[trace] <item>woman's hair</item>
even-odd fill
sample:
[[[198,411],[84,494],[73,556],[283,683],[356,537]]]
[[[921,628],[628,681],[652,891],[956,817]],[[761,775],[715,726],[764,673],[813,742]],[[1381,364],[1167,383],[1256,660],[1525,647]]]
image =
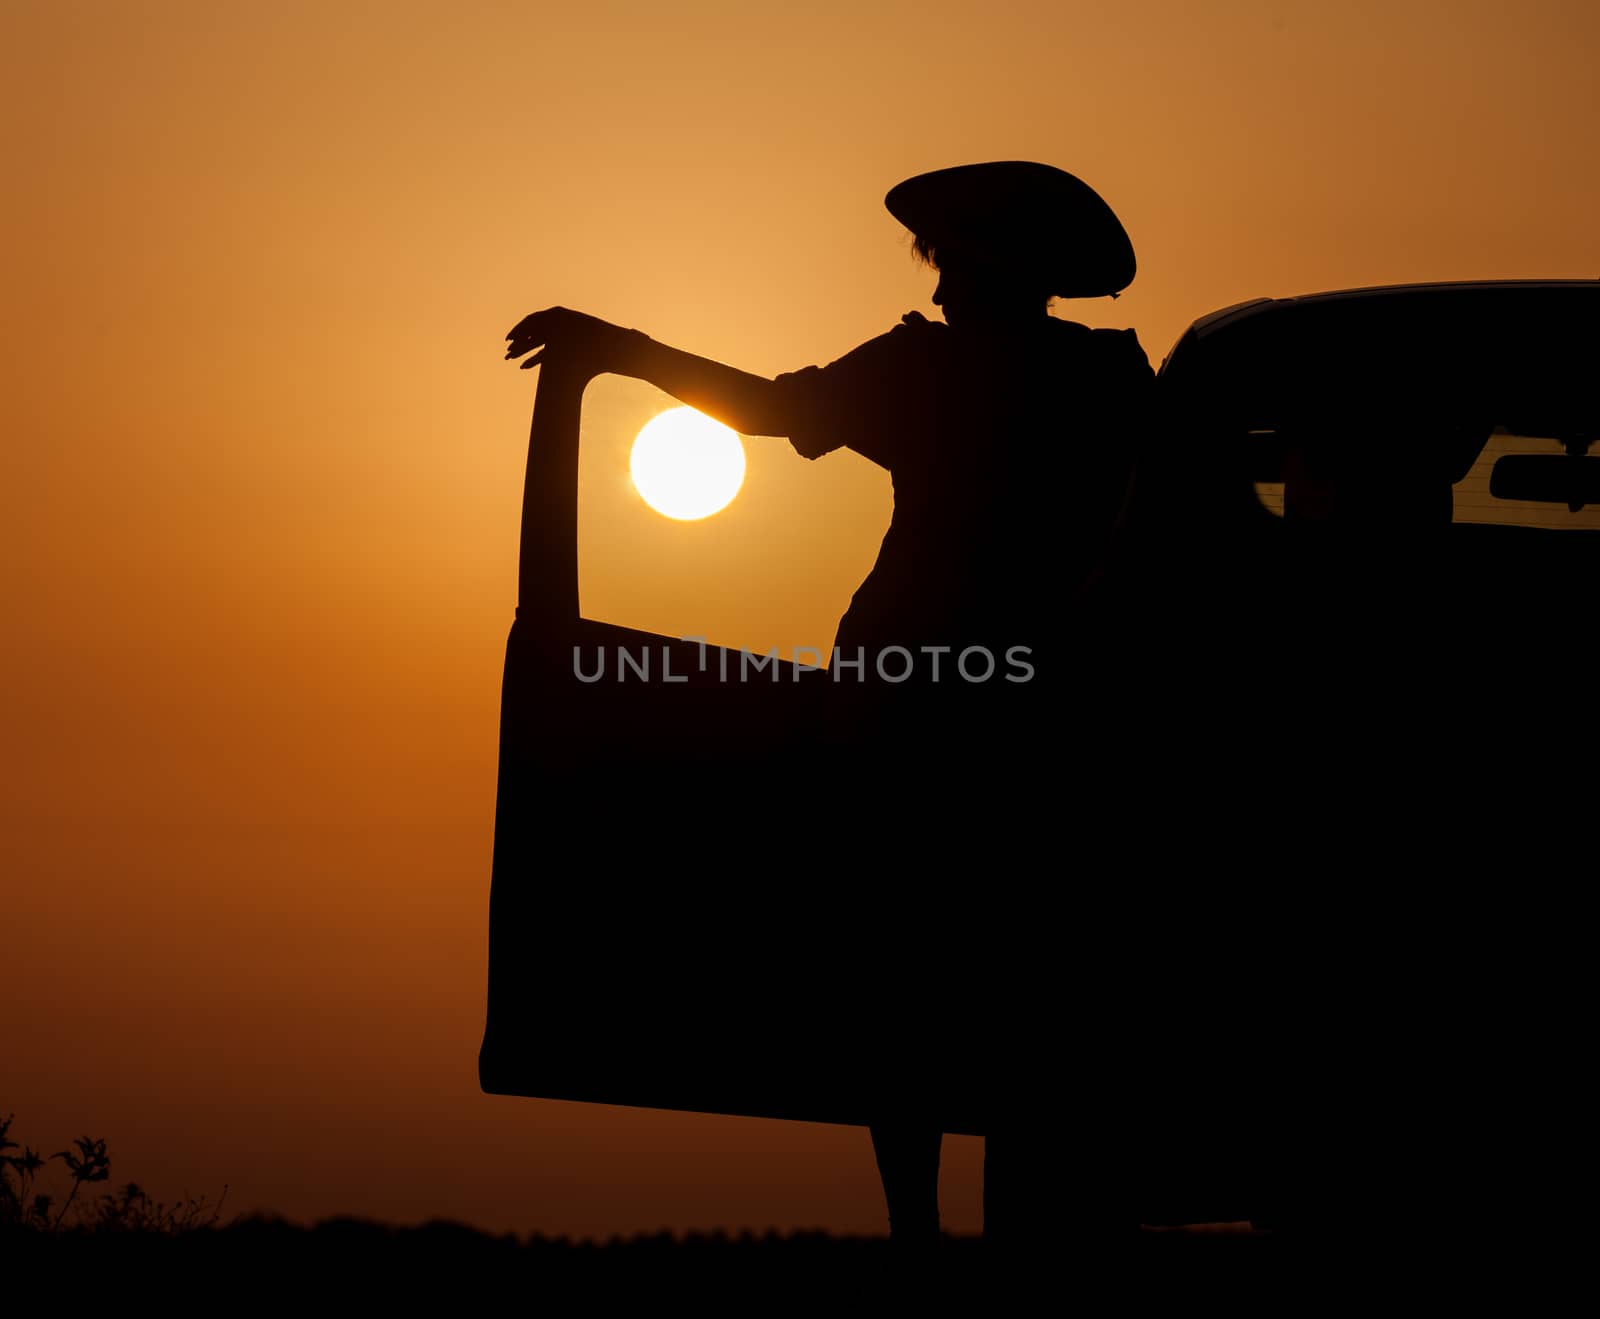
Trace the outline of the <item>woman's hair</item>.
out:
[[[1004,281],[1014,287],[1025,287],[1048,306],[1055,300],[1041,281],[1035,281],[1028,275],[991,262],[984,262],[996,274],[1003,272],[1009,277]],[[913,235],[911,246],[913,254],[919,261],[937,271],[941,270],[939,255],[939,244],[933,239],[920,235]],[[1036,282],[1040,285],[1037,290],[1032,287]],[[953,255],[959,259],[959,251]]]

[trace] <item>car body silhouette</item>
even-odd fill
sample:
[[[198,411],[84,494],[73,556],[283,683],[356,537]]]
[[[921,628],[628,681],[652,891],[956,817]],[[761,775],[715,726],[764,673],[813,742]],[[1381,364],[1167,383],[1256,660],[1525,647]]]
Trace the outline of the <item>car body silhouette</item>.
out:
[[[1238,304],[1195,321],[1157,374],[1158,421],[1142,444],[1131,501],[1086,620],[1112,648],[1092,694],[1105,733],[1093,763],[1069,762],[1071,783],[1111,784],[1100,829],[1125,841],[1090,864],[1068,852],[1036,910],[1072,951],[1050,968],[1054,1007],[1029,1019],[1027,1039],[1054,1070],[1030,1100],[1049,1139],[1081,1143],[1086,1184],[1133,1205],[1143,1223],[1326,1218],[1374,1200],[1368,1177],[1472,1069],[1493,990],[1471,952],[1490,908],[1441,896],[1480,839],[1463,828],[1462,811],[1505,766],[1526,765],[1573,724],[1572,701],[1591,656],[1576,625],[1600,566],[1599,399],[1600,281],[1502,281],[1351,290]],[[984,1133],[995,1017],[967,1002],[965,987],[1004,970],[1003,949],[978,964],[951,951],[947,926],[917,927],[905,948],[888,946],[927,878],[849,869],[813,810],[757,766],[802,763],[815,747],[825,676],[778,659],[780,682],[727,683],[699,645],[579,616],[576,487],[583,394],[601,365],[550,361],[540,370],[524,493],[518,605],[505,656],[482,1086],[489,1093],[859,1124],[889,1104],[953,1132]],[[574,648],[650,651],[679,681],[584,683],[573,674]],[[712,861],[680,839],[712,784],[725,827]],[[1511,775],[1501,802],[1528,809],[1529,776]]]
[[[1414,1215],[1463,1174],[1462,1144],[1476,1121],[1491,1127],[1521,1050],[1509,1038],[1559,1020],[1560,993],[1544,991],[1553,955],[1547,890],[1579,854],[1581,819],[1560,809],[1561,781],[1592,685],[1591,607],[1600,568],[1600,401],[1592,387],[1600,339],[1600,281],[1509,281],[1364,289],[1240,304],[1196,321],[1167,356],[1158,377],[1162,416],[1148,451],[1107,625],[1122,634],[1130,754],[1122,776],[1140,790],[1127,829],[1141,840],[1126,947],[1128,1129],[1144,1221],[1364,1219]]]

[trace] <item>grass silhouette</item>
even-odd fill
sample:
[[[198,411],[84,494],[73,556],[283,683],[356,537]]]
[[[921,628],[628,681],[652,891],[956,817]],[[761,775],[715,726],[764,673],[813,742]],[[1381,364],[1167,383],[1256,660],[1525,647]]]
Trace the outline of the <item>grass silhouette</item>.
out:
[[[33,1279],[70,1279],[75,1296],[100,1285],[117,1297],[142,1281],[167,1290],[179,1283],[232,1308],[264,1298],[391,1298],[410,1307],[424,1296],[454,1306],[478,1294],[586,1305],[609,1297],[643,1304],[681,1286],[680,1297],[749,1313],[809,1312],[850,1299],[869,1308],[994,1311],[1021,1277],[1057,1290],[1057,1297],[1086,1299],[1102,1285],[1129,1292],[1143,1302],[1224,1300],[1236,1310],[1284,1293],[1290,1254],[1271,1234],[1152,1232],[1108,1234],[1063,1241],[1042,1260],[995,1255],[978,1236],[945,1236],[934,1250],[906,1251],[882,1236],[843,1236],[822,1232],[659,1233],[592,1241],[537,1235],[492,1234],[449,1220],[400,1227],[343,1216],[305,1226],[260,1213],[222,1220],[222,1198],[157,1202],[135,1182],[96,1194],[94,1188],[109,1183],[112,1163],[105,1141],[82,1136],[49,1158],[10,1139],[13,1118],[0,1119],[0,1254]]]
[[[21,1233],[61,1233],[67,1230],[94,1233],[128,1232],[169,1236],[217,1227],[228,1188],[214,1205],[204,1198],[184,1198],[170,1204],[154,1200],[139,1184],[130,1181],[116,1191],[84,1196],[85,1188],[110,1180],[111,1162],[106,1140],[84,1136],[74,1139],[71,1148],[43,1157],[34,1148],[14,1142],[9,1135],[16,1116],[12,1113],[0,1120],[0,1230],[9,1235]],[[42,1187],[50,1165],[58,1160],[66,1170],[69,1184],[64,1198]]]

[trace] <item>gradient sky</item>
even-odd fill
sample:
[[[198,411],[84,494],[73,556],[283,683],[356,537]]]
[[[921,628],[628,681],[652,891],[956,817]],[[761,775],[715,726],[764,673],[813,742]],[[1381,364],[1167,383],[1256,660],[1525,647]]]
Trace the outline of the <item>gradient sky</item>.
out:
[[[878,1230],[885,1219],[865,1130],[489,1098],[478,1093],[500,669],[514,598],[518,510],[534,376],[501,361],[501,336],[526,311],[564,303],[763,374],[830,360],[928,302],[934,278],[914,263],[881,197],[906,175],[975,159],[1038,158],[1077,172],[1109,199],[1134,238],[1140,274],[1121,300],[1057,306],[1059,315],[1136,330],[1155,363],[1194,317],[1245,298],[1410,280],[1599,275],[1600,10],[1588,3],[1042,3],[583,4],[0,0],[3,270],[0,725],[4,732],[0,1102],[22,1140],[54,1150],[81,1132],[109,1137],[115,1172],[167,1197],[231,1187],[230,1208],[464,1220],[490,1228],[587,1234],[728,1226]],[[728,512],[761,537],[760,499],[804,503],[795,542],[838,544],[839,563],[779,578],[747,626],[753,637],[831,628],[889,515],[887,477],[843,452],[814,465],[774,458]],[[979,1141],[949,1139],[943,1194],[950,1227],[977,1228]],[[619,586],[591,557],[585,590]]]

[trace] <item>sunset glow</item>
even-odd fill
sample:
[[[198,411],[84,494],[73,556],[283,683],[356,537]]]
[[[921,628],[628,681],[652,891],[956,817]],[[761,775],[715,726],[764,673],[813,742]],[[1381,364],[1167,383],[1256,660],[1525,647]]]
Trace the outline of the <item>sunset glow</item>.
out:
[[[1096,328],[1131,329],[1156,365],[1197,317],[1254,298],[1415,281],[1600,276],[1600,100],[1593,89],[1600,6],[1571,0],[1103,5],[679,5],[337,4],[9,0],[0,10],[8,185],[3,224],[5,474],[0,483],[0,688],[4,1066],[0,1113],[46,1155],[85,1133],[111,1140],[113,1188],[134,1179],[162,1200],[229,1190],[228,1212],[463,1224],[600,1241],[641,1231],[883,1233],[887,1209],[864,1129],[483,1095],[475,1065],[484,1030],[503,680],[510,627],[541,584],[518,582],[534,395],[560,354],[531,371],[504,360],[506,329],[558,304],[766,379],[834,362],[917,312],[937,321],[937,280],[883,200],[901,179],[971,160],[1037,159],[1084,178],[1113,206],[1137,249],[1138,277],[1117,299],[1061,299],[1051,314]],[[723,486],[686,511],[640,473],[641,432],[680,400],[622,372],[622,353],[584,393],[574,495],[580,611],[599,623],[783,655],[829,648],[895,514],[891,474],[848,446],[811,462],[780,436],[727,441]],[[696,872],[726,878],[732,950],[759,958],[764,931],[741,926],[740,884],[765,885],[821,811],[853,813],[828,764],[729,762],[795,796],[794,834],[696,856]],[[960,1235],[980,1228],[982,1141],[951,1136],[941,1162],[943,1224]],[[591,869],[550,867],[548,890],[604,882],[605,832],[563,840]],[[666,984],[639,1000],[665,1027],[718,1011]],[[961,1011],[971,991],[968,948],[952,937],[939,996]],[[592,790],[615,795],[617,829],[648,780],[627,763]],[[551,939],[591,938],[552,919]],[[638,906],[619,883],[619,921]]]

